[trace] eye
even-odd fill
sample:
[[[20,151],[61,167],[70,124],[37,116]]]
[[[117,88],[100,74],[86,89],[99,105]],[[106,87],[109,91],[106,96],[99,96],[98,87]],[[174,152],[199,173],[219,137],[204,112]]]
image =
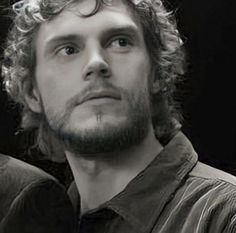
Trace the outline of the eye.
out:
[[[112,41],[109,46],[109,47],[114,48],[121,48],[123,49],[131,46],[131,44],[130,40],[126,38],[120,37],[121,38],[117,38]]]
[[[72,45],[68,45],[63,47],[59,49],[58,48],[57,55],[62,56],[70,56],[78,53],[79,51],[79,49]]]
[[[114,46],[124,47],[128,45],[128,40],[124,38],[120,38],[115,40],[110,44]]]

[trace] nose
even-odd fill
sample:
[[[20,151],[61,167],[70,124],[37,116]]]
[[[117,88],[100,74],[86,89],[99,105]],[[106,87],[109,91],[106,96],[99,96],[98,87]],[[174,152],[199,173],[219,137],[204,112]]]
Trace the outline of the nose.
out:
[[[83,75],[84,80],[88,80],[94,77],[109,78],[111,75],[111,71],[109,66],[100,48],[93,48],[95,47],[89,49],[91,50],[87,52],[87,62],[84,68]]]

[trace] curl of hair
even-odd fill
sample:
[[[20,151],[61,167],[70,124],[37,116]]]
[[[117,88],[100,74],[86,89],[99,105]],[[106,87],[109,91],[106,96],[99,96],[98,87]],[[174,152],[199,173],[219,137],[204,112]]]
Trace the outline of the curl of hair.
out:
[[[155,77],[159,81],[160,87],[160,91],[156,94],[152,96],[153,118],[153,123],[156,134],[159,139],[164,142],[180,128],[181,114],[174,96],[176,85],[184,73],[184,57],[183,44],[176,26],[174,17],[171,13],[167,12],[161,0],[123,0],[123,2],[129,6],[141,24],[146,45],[151,59]],[[35,53],[32,42],[38,29],[42,23],[51,20],[67,7],[80,1],[78,0],[23,0],[13,4],[13,23],[8,35],[2,66],[2,75],[4,79],[5,88],[14,101],[18,103],[22,106],[22,120],[21,127],[24,129],[31,129],[36,128],[38,133],[37,142],[44,153],[48,154],[52,154],[52,150],[49,145],[45,145],[45,138],[48,138],[49,132],[44,127],[42,122],[43,117],[31,111],[24,98],[24,92],[33,85],[34,80],[35,62]],[[94,9],[89,15],[84,15],[85,18],[98,12],[103,4],[112,4],[111,0],[96,0],[96,5]]]

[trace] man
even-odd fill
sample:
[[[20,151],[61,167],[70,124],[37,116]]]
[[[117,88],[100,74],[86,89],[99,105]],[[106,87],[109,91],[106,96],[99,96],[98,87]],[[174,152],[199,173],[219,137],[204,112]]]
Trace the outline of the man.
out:
[[[192,232],[236,232],[236,179],[228,174],[198,162],[196,154],[191,144],[180,130],[180,116],[174,97],[175,84],[183,73],[184,59],[181,40],[172,17],[165,9],[160,0],[115,0],[111,1],[87,0],[43,0],[25,0],[13,5],[16,15],[5,52],[5,62],[3,66],[6,88],[11,96],[23,106],[22,127],[26,129],[34,128],[38,130],[37,143],[41,149],[55,160],[62,160],[64,155],[69,163],[75,180],[68,191],[77,213],[79,228],[78,232],[123,232],[160,232],[164,233],[175,232],[187,233]]]

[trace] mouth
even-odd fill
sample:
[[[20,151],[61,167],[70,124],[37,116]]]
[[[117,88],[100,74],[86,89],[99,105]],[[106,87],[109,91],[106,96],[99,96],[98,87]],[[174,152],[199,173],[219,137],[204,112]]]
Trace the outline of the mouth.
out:
[[[81,104],[88,101],[99,99],[106,99],[121,100],[121,97],[119,93],[112,91],[108,91],[101,90],[97,91],[93,91],[89,93],[83,97],[80,103]]]

